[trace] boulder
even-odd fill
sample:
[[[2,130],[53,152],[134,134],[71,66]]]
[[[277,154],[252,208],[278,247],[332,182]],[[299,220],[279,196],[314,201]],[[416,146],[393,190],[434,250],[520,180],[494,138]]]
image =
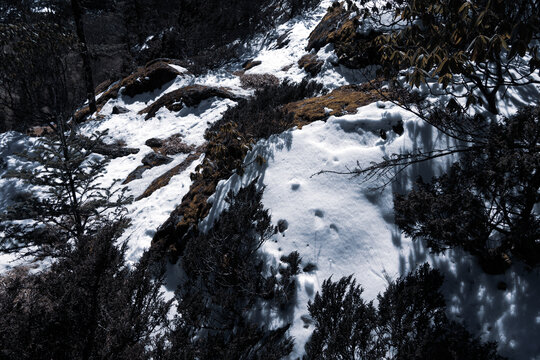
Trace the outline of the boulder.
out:
[[[238,98],[231,92],[223,88],[219,88],[201,85],[191,85],[173,91],[162,96],[150,105],[138,113],[141,114],[147,114],[145,118],[147,120],[153,117],[161,107],[165,107],[170,111],[180,111],[185,106],[189,107],[198,105],[202,101],[214,97],[226,98],[234,100],[238,100]]]
[[[321,70],[323,65],[324,65],[324,61],[318,59],[318,57],[314,54],[306,54],[299,59],[298,64],[300,68],[302,68],[312,76],[316,76]]]
[[[146,155],[145,156],[142,160],[143,165],[147,166],[151,168],[152,167],[163,165],[170,163],[173,159],[167,156],[155,152],[151,152]]]
[[[261,64],[262,64],[262,62],[257,60],[258,61],[256,61],[252,59],[247,61],[242,65],[242,66],[245,71],[246,71],[252,68]]]
[[[163,141],[161,139],[155,138],[151,138],[147,140],[146,139],[145,145],[146,145],[152,148],[158,148],[162,146],[163,145]]]
[[[183,73],[170,65],[169,59],[160,59],[148,63],[145,67],[140,67],[132,74],[121,81],[121,86],[124,87],[123,94],[127,96],[132,97],[146,92],[150,92],[160,88],[167,83],[175,79],[175,78]]]
[[[112,110],[112,114],[122,114],[127,113],[130,111],[126,108],[121,106],[114,106]]]

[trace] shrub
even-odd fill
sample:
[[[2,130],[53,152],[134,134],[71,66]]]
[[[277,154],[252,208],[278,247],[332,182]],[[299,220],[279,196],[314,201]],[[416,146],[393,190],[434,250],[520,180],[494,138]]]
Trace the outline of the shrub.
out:
[[[313,96],[322,91],[322,85],[315,82],[309,82],[305,80],[298,84],[292,84],[286,81],[278,86],[272,86],[257,90],[253,98],[245,100],[240,100],[237,106],[232,108],[225,112],[222,119],[217,122],[210,128],[209,133],[216,131],[223,123],[232,122],[236,124],[240,132],[249,138],[256,140],[268,137],[273,134],[281,133],[294,125],[292,115],[288,115],[283,112],[281,107],[286,104]]]
[[[126,245],[115,246],[124,226],[123,222],[106,224],[96,235],[86,237],[71,251],[44,271],[33,274],[20,271],[0,277],[0,357],[8,359],[90,359],[99,358],[132,359],[148,359],[156,346],[156,332],[162,331],[168,325],[167,314],[171,303],[163,300],[161,293],[163,273],[157,263],[151,267],[145,254],[140,262],[131,267],[126,264],[125,257]]]
[[[178,316],[175,322],[176,328],[170,335],[171,349],[171,356],[181,354],[189,358],[212,359],[218,357],[224,359],[280,359],[288,355],[292,348],[292,339],[286,336],[287,326],[272,330],[260,325],[260,316],[279,305],[285,307],[290,305],[277,301],[287,297],[286,292],[290,292],[289,283],[283,284],[276,279],[275,273],[266,267],[264,259],[259,250],[262,244],[274,234],[268,211],[263,209],[261,202],[262,191],[257,191],[255,181],[234,196],[230,193],[227,198],[228,209],[223,212],[208,233],[200,233],[187,243],[181,263],[188,280],[178,288]],[[289,278],[295,275],[291,273]]]
[[[440,252],[448,248],[459,246],[479,257],[485,270],[491,272],[501,272],[508,266],[512,257],[526,261],[530,265],[536,265],[540,260],[540,217],[534,209],[540,198],[540,155],[537,149],[537,140],[540,136],[540,108],[528,107],[501,123],[472,123],[479,128],[471,142],[471,146],[463,148],[461,159],[453,164],[447,173],[435,178],[428,185],[420,179],[413,190],[406,196],[395,194],[394,203],[397,224],[409,237],[426,239],[428,247],[435,252]],[[436,121],[462,126],[467,126],[466,120],[447,116]],[[443,114],[434,114],[440,118]]]
[[[442,275],[425,264],[419,269],[391,283],[383,294],[378,294],[378,307],[373,306],[373,302],[366,302],[361,298],[362,290],[350,276],[341,278],[337,283],[328,278],[323,282],[321,294],[317,293],[313,302],[309,302],[308,309],[315,322],[315,329],[312,336],[305,346],[306,352],[304,359],[387,359],[502,359],[496,352],[496,343],[483,343],[477,338],[473,336],[460,324],[448,319],[445,314],[446,307],[444,299],[439,289],[443,281]]]

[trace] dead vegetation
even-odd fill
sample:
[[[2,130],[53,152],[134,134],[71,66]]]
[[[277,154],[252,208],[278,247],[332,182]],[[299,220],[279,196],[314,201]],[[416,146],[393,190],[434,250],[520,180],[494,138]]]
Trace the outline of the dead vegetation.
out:
[[[241,83],[242,87],[246,88],[261,89],[265,87],[272,86],[279,86],[280,81],[277,77],[271,74],[248,74],[240,73],[239,76]]]
[[[322,96],[309,98],[286,104],[283,108],[283,112],[294,115],[294,121],[295,125],[300,126],[310,123],[314,121],[326,119],[330,116],[341,116],[347,114],[356,113],[358,107],[364,106],[374,102],[385,99],[384,95],[381,91],[369,88],[371,86],[353,85],[347,85],[338,88],[327,94]]]

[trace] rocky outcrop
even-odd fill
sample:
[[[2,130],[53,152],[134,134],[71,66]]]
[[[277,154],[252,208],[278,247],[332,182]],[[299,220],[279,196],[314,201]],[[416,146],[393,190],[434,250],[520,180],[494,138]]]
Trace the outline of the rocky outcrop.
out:
[[[121,88],[124,87],[123,94],[132,97],[142,93],[152,91],[158,89],[168,82],[173,80],[182,73],[169,65],[181,65],[179,61],[172,59],[157,59],[148,63],[143,67],[139,67],[135,72],[120,81],[114,82],[107,80],[102,83],[96,88],[95,93],[99,96],[95,99],[98,113],[110,99],[117,98]],[[75,122],[82,122],[91,114],[88,106],[84,106],[73,114]],[[122,110],[117,107],[117,113],[113,110],[113,114],[122,113]]]
[[[252,68],[261,64],[263,63],[261,61],[249,60],[248,59],[242,66],[245,71],[246,71]]]
[[[189,107],[198,105],[202,101],[214,97],[226,98],[234,100],[238,99],[233,93],[223,88],[212,87],[201,85],[190,85],[171,92],[164,95],[147,107],[139,112],[139,114],[146,114],[145,119],[151,119],[161,107],[165,107],[170,111],[180,111],[185,106]]]
[[[324,61],[318,59],[318,57],[314,54],[306,54],[300,58],[298,62],[298,66],[303,69],[307,72],[312,76],[316,76],[321,70],[323,65],[324,65]]]
[[[353,8],[347,9],[345,5],[336,2],[329,8],[327,13],[310,35],[307,47],[308,51],[314,50],[317,51],[328,44],[333,44],[335,53],[338,57],[338,63],[346,66],[350,68],[360,68],[379,63],[378,47],[373,43],[373,39],[382,33],[375,31],[361,32],[357,32],[362,20],[359,15],[353,16],[355,12]]]
[[[317,51],[331,42],[330,38],[335,31],[339,28],[348,13],[344,6],[336,2],[328,9],[327,13],[321,21],[310,34],[308,40],[307,51],[314,49]]]
[[[170,59],[158,59],[148,63],[143,67],[138,68],[134,73],[122,80],[121,87],[124,87],[123,94],[124,95],[132,97],[146,92],[150,92],[160,88],[167,83],[173,80],[183,73],[169,65],[171,64],[178,65],[177,61]]]

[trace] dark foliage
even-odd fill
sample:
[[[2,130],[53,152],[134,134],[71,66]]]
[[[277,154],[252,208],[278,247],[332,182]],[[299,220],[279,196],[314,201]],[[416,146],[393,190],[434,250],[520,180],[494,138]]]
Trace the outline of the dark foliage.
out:
[[[460,160],[454,164],[446,174],[435,178],[428,185],[420,179],[415,189],[405,196],[396,194],[394,200],[396,222],[406,234],[415,238],[424,238],[431,249],[436,252],[458,246],[478,256],[486,271],[500,272],[509,264],[512,257],[526,261],[530,265],[536,265],[540,260],[540,216],[535,208],[540,200],[540,154],[538,147],[540,136],[540,108],[528,107],[501,123],[484,124],[483,132],[476,131],[470,147],[464,148]],[[451,116],[441,120],[452,126]],[[454,126],[464,126],[465,122],[454,122]],[[463,134],[464,130],[460,128],[459,133]]]
[[[304,80],[298,84],[292,84],[286,81],[278,86],[270,86],[256,91],[255,96],[249,99],[243,99],[239,101],[238,105],[228,110],[219,121],[215,122],[206,134],[214,133],[221,125],[231,122],[237,125],[238,130],[247,137],[255,140],[269,137],[271,135],[282,132],[294,125],[293,121],[294,119],[292,114],[284,114],[280,106],[296,101],[311,97],[323,91],[323,85],[318,83]]]
[[[455,359],[502,359],[496,352],[496,343],[483,343],[477,338],[472,336],[462,325],[448,319],[445,314],[446,307],[444,299],[439,289],[443,281],[442,275],[425,264],[414,272],[391,283],[383,294],[378,296],[378,306],[366,302],[361,298],[362,290],[350,276],[333,283],[330,279],[323,281],[321,294],[317,293],[313,302],[308,305],[309,312],[315,321],[316,327],[311,338],[306,345],[306,359]]]
[[[103,134],[97,134],[90,138],[78,137],[76,129],[67,129],[61,118],[58,125],[53,127],[55,133],[50,137],[41,138],[36,147],[21,155],[39,166],[29,170],[12,171],[4,176],[23,179],[27,184],[41,187],[43,194],[23,193],[16,197],[13,205],[4,213],[0,214],[0,229],[3,233],[0,239],[0,251],[22,255],[58,256],[82,239],[99,231],[105,224],[122,218],[124,210],[123,206],[130,200],[124,196],[124,190],[112,191],[110,187],[106,188],[99,185],[97,181],[105,169],[106,160],[92,153],[93,148],[100,144]],[[16,220],[28,220],[20,224]]]
[[[30,274],[21,269],[9,273],[0,278],[0,359],[148,359],[152,350],[159,346],[154,333],[167,326],[167,315],[170,303],[164,301],[161,294],[162,272],[157,265],[149,266],[146,255],[133,267],[127,266],[125,260],[125,244],[118,247],[114,245],[124,226],[121,221],[103,227],[98,233],[79,242],[77,247],[56,262],[48,269],[36,274]]]
[[[69,72],[69,68],[76,69],[79,65],[78,60],[67,55],[76,48],[76,41],[73,35],[65,29],[57,25],[44,22],[39,22],[28,24],[0,24],[0,61],[2,65],[0,69],[0,110],[6,119],[0,125],[0,132],[12,129],[23,130],[29,125],[47,123],[50,114],[57,114],[66,117],[70,115],[76,107],[82,93],[78,93],[77,87],[70,87],[79,78],[74,74]]]
[[[231,59],[240,55],[243,48],[243,43],[255,34],[264,30],[268,30],[285,20],[287,20],[316,5],[320,0],[287,0],[283,1],[267,0],[243,0],[226,2],[217,0],[202,1],[192,0],[180,0],[175,3],[178,19],[172,31],[165,31],[160,35],[161,47],[156,50],[166,56],[192,59],[201,70],[205,68],[218,66]],[[237,39],[239,43],[232,45]]]
[[[259,248],[274,232],[268,212],[262,208],[261,201],[262,192],[256,190],[256,186],[254,182],[234,195],[229,194],[227,201],[230,207],[221,214],[219,219],[206,234],[202,233],[188,242],[181,263],[188,280],[178,288],[178,316],[175,323],[177,328],[170,335],[171,346],[169,355],[176,359],[179,353],[181,358],[220,359],[282,359],[292,350],[292,339],[286,335],[288,325],[271,331],[260,324],[260,319],[277,306],[285,309],[290,303],[290,294],[295,292],[293,276],[296,256],[291,255],[286,283],[283,279],[277,280],[274,269],[267,269]]]
[[[540,67],[536,42],[540,36],[540,20],[538,16],[540,4],[537,0],[518,0],[510,2],[501,0],[393,0],[363,9],[364,17],[377,19],[385,12],[395,15],[394,22],[403,21],[399,30],[380,35],[375,41],[380,47],[383,63],[387,65],[388,73],[395,73],[396,69],[407,69],[407,76],[411,86],[419,86],[429,78],[437,78],[442,85],[454,96],[458,95],[458,91],[453,90],[453,85],[465,86],[466,92],[459,95],[467,98],[467,105],[475,103],[481,104],[495,115],[498,111],[497,96],[506,89],[506,85],[517,86],[529,84],[535,81],[529,76]],[[472,90],[480,90],[480,97]],[[530,59],[524,60],[526,54],[531,55]]]

